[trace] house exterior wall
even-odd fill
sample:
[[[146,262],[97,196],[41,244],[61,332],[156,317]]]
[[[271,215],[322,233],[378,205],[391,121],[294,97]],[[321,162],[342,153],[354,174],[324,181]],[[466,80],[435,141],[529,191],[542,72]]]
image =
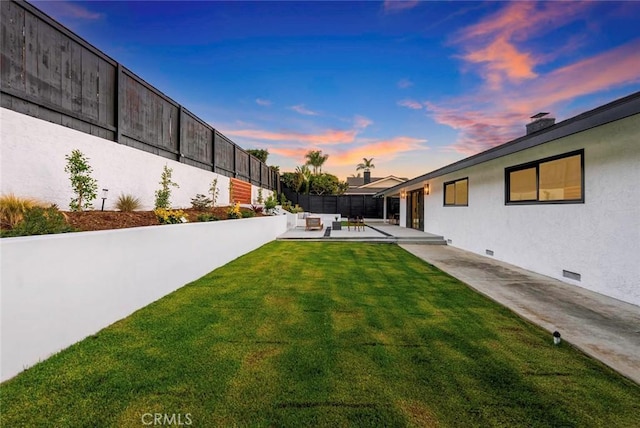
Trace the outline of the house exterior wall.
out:
[[[484,256],[487,249],[494,251],[494,258],[640,306],[640,267],[637,250],[640,240],[640,115],[636,115],[554,141],[430,180],[431,194],[425,197],[425,231],[441,235],[451,240],[449,244]],[[584,149],[585,202],[576,204],[505,205],[505,168],[580,149]],[[465,177],[469,179],[468,207],[443,207],[443,183]],[[581,281],[564,278],[563,270],[581,274]]]
[[[105,210],[113,210],[119,194],[130,194],[141,199],[143,209],[154,209],[155,191],[159,189],[159,183],[164,164],[173,169],[172,180],[179,184],[180,188],[172,188],[171,202],[173,207],[191,207],[191,199],[197,194],[207,194],[211,183],[216,176],[219,192],[217,205],[229,205],[229,177],[197,168],[78,131],[6,109],[0,108],[0,192],[4,194],[13,193],[18,196],[38,198],[46,202],[55,203],[63,210],[67,209],[73,196],[68,175],[64,170],[66,164],[65,156],[76,148],[87,156],[93,171],[92,175],[98,182],[98,198],[93,203],[96,209],[101,209],[100,189],[109,188],[108,198],[105,202]],[[262,194],[265,198],[272,192],[265,189]]]

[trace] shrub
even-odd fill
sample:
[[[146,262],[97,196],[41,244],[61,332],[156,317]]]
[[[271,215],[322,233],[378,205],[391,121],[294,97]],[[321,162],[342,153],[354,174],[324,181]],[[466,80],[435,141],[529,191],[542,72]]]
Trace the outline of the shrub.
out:
[[[253,211],[242,211],[241,214],[242,218],[248,218],[255,217],[255,212]]]
[[[192,208],[196,210],[206,210],[210,209],[213,205],[213,201],[209,198],[202,194],[197,194],[196,197],[191,199]]]
[[[204,214],[199,214],[197,217],[197,221],[199,222],[203,222],[218,221],[219,219],[218,217],[213,214],[207,213],[202,213]]]
[[[33,198],[24,198],[16,196],[13,194],[9,194],[0,197],[0,228],[13,228],[22,220],[24,215],[27,210],[37,206],[44,208],[45,207],[43,203]]]
[[[169,210],[161,208],[153,210],[160,224],[175,224],[184,223],[188,222],[187,218],[182,210]]]
[[[209,189],[209,194],[211,195],[212,205],[214,208],[216,205],[219,194],[219,190],[217,186],[218,179],[216,177],[212,182]]]
[[[179,187],[179,185],[172,181],[172,169],[165,165],[162,171],[160,184],[162,188],[155,192],[155,209],[162,209],[169,210],[171,205],[170,202],[171,191],[171,187]]]
[[[292,207],[290,203],[282,208],[294,214],[302,212],[304,212],[304,209],[297,204],[296,203],[295,207]]]
[[[228,218],[231,219],[238,219],[242,217],[242,212],[241,214],[239,203],[235,203],[234,205],[230,206],[228,210],[227,209]]]
[[[78,149],[72,151],[70,155],[65,156],[67,163],[65,167],[65,172],[69,173],[72,189],[76,197],[72,199],[69,205],[71,211],[82,211],[86,208],[92,208],[92,202],[97,196],[97,181],[91,177],[92,169],[88,162],[88,158]]]
[[[259,214],[263,213],[264,209],[264,207],[259,205],[253,205],[252,204],[251,209],[255,214]]]
[[[264,207],[267,213],[271,212],[276,206],[277,206],[278,202],[275,196],[273,194],[271,195],[265,199]]]
[[[22,221],[15,226],[12,230],[2,232],[2,237],[10,237],[38,235],[64,233],[76,231],[67,222],[63,214],[54,206],[44,208],[36,206],[26,210]]]
[[[116,205],[116,209],[117,209],[123,212],[130,212],[138,210],[141,208],[141,201],[136,197],[132,195],[128,194],[121,194],[118,198]]]

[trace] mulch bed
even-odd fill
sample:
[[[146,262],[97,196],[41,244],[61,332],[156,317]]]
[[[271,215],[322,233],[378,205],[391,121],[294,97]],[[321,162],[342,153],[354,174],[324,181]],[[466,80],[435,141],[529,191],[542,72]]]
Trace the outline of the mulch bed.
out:
[[[81,231],[90,231],[116,229],[160,225],[153,211],[139,211],[131,212],[109,211],[86,211],[84,212],[64,212],[68,222],[71,226]],[[205,213],[213,214],[222,220],[228,218],[227,211],[229,207],[217,207],[211,210],[203,211],[188,209],[181,210],[185,213],[189,222],[196,222],[198,215]],[[250,210],[241,207],[241,211],[248,211]],[[262,214],[255,214],[259,216]]]

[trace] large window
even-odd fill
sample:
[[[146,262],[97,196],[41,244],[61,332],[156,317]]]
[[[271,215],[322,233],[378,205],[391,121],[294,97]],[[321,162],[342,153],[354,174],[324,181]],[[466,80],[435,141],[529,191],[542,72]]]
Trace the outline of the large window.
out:
[[[573,152],[529,163],[508,168],[505,170],[506,190],[506,204],[555,203],[584,203],[584,150]]]
[[[468,206],[468,178],[461,179],[444,183],[444,206]]]

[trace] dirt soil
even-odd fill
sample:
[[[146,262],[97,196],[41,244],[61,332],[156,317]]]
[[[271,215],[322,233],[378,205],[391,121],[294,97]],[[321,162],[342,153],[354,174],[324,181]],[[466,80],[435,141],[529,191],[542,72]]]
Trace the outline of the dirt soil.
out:
[[[71,226],[81,231],[89,231],[115,229],[160,225],[153,211],[139,211],[131,212],[109,211],[86,211],[84,212],[64,212],[68,222]],[[228,207],[217,207],[208,211],[199,211],[191,209],[185,209],[181,210],[185,213],[189,222],[196,222],[198,215],[205,213],[210,213],[218,217],[220,220],[227,219],[227,213]],[[241,211],[250,211],[247,209],[241,208]]]

